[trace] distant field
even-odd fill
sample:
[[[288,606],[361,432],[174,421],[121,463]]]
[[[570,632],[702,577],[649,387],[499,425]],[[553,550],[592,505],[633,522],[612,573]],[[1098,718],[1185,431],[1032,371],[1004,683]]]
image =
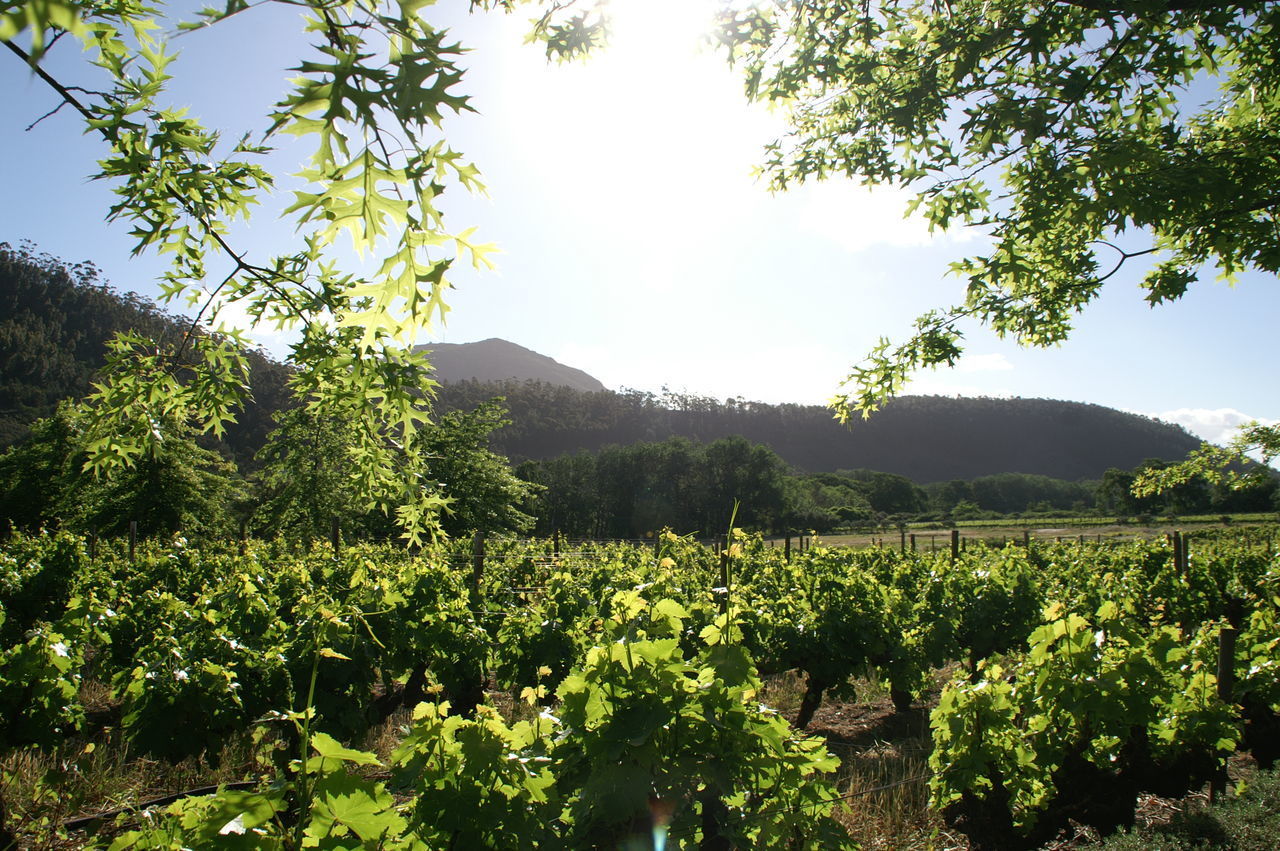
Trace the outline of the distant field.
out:
[[[1237,530],[1258,538],[1268,537],[1274,542],[1280,534],[1280,515],[1273,513],[1229,515],[1230,522],[1223,523],[1223,515],[1186,516],[1173,520],[1156,520],[1149,524],[1123,523],[1096,517],[1058,518],[1028,518],[1007,520],[961,521],[953,524],[964,540],[980,540],[998,545],[1004,542],[1021,541],[1027,536],[1034,541],[1080,540],[1117,542],[1163,537],[1175,531],[1218,529]],[[823,546],[865,547],[880,544],[897,547],[903,542],[896,528],[882,531],[818,536],[816,540]],[[951,528],[938,524],[909,524],[906,531],[907,541],[914,535],[919,550],[944,549],[950,545]],[[774,546],[784,546],[784,538],[775,538]],[[793,539],[793,546],[798,546],[797,539]]]

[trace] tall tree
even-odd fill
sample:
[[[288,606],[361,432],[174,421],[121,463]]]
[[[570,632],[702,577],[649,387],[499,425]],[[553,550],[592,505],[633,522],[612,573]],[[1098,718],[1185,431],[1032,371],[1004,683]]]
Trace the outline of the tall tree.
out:
[[[34,423],[26,440],[0,454],[0,523],[29,530],[58,527],[109,534],[122,534],[133,520],[142,536],[182,532],[188,534],[224,534],[232,531],[237,505],[246,498],[246,489],[232,465],[213,452],[198,446],[190,432],[175,424],[165,424],[166,440],[121,474],[107,479],[83,469],[88,450],[87,418],[80,406],[63,402],[52,417]]]
[[[276,414],[279,425],[260,454],[262,465],[260,502],[255,519],[262,532],[311,539],[327,538],[336,518],[348,535],[383,536],[395,531],[389,518],[406,506],[396,505],[389,511],[361,491],[352,473],[353,459],[362,449],[357,423],[318,415],[311,408],[299,407]],[[488,448],[490,434],[507,423],[501,401],[491,400],[470,411],[450,411],[415,435],[420,453],[405,453],[402,447],[390,447],[401,480],[415,482],[445,508],[439,522],[444,533],[455,535],[472,532],[518,532],[527,530],[533,519],[522,510],[539,488],[516,477],[506,459]],[[409,500],[409,511],[419,501]]]

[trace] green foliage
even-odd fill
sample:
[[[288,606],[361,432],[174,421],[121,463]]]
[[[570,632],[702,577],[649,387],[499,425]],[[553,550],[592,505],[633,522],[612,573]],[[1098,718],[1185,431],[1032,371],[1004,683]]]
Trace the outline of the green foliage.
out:
[[[427,548],[415,555],[386,545],[297,550],[277,541],[228,546],[145,543],[130,560],[118,545],[100,540],[96,560],[71,535],[13,536],[0,547],[0,709],[0,745],[59,752],[86,722],[81,697],[86,680],[108,688],[131,752],[172,759],[216,754],[222,743],[253,730],[262,781],[253,791],[229,791],[176,803],[143,826],[122,824],[116,847],[609,847],[666,833],[668,847],[843,847],[849,839],[827,816],[837,796],[828,752],[760,702],[761,672],[801,668],[816,693],[850,694],[853,678],[873,672],[902,710],[925,690],[938,666],[967,661],[968,677],[948,687],[934,716],[934,794],[946,817],[978,848],[1028,848],[1073,820],[1105,830],[1131,822],[1137,793],[1179,794],[1219,772],[1222,758],[1239,748],[1274,761],[1280,713],[1280,575],[1273,548],[1197,536],[1189,563],[1176,565],[1163,542],[1112,547],[1049,544],[950,554],[813,548],[787,562],[781,550],[734,529],[720,555],[666,531],[651,545],[587,545],[557,554],[551,542],[491,539],[481,575],[473,574],[469,541]],[[424,698],[389,765],[356,745],[372,724]],[[1217,639],[1229,622],[1238,628],[1231,702],[1217,698]],[[492,679],[516,704],[503,720],[487,702],[483,686]]]
[[[1211,664],[1214,653],[1211,628],[1186,637],[1175,627],[1148,629],[1110,601],[1090,620],[1055,605],[1046,610],[1046,623],[1031,634],[1028,651],[1005,664],[985,664],[980,680],[949,685],[932,717],[935,748],[930,758],[933,804],[967,825],[971,838],[978,847],[1036,847],[1066,825],[1069,817],[1107,832],[1132,822],[1138,792],[1178,795],[1209,780],[1240,739],[1230,707],[1217,698]]]
[[[117,198],[107,217],[130,224],[136,252],[155,250],[171,259],[162,283],[165,300],[201,304],[197,321],[179,341],[159,341],[136,333],[117,336],[105,370],[88,403],[85,448],[89,468],[104,473],[130,468],[158,452],[174,430],[189,425],[219,436],[245,398],[248,382],[244,339],[219,316],[231,303],[257,321],[297,334],[289,355],[295,392],[315,413],[357,424],[351,471],[361,494],[383,506],[397,505],[398,518],[414,538],[429,528],[440,502],[413,481],[400,480],[388,443],[411,453],[426,414],[422,393],[431,387],[426,359],[409,348],[420,330],[445,315],[449,268],[461,258],[485,266],[487,249],[468,232],[445,228],[440,201],[450,187],[479,191],[478,172],[438,136],[445,115],[470,109],[455,89],[463,74],[456,61],[462,49],[425,19],[423,3],[307,3],[304,27],[315,39],[285,97],[270,107],[260,136],[228,143],[182,111],[163,104],[175,44],[164,8],[131,2],[11,3],[0,13],[0,37],[107,145],[95,177],[110,181]],[[276,256],[251,259],[234,247],[234,227],[276,182],[260,159],[282,135],[299,137],[314,146],[288,214],[300,230],[298,245]],[[45,48],[66,32],[84,47],[92,79],[73,91],[44,66]],[[373,256],[375,273],[361,281],[342,271],[333,248],[340,237]],[[177,30],[211,26],[252,9],[239,1],[202,11],[195,23],[178,23]]]
[[[89,449],[84,408],[64,402],[52,418],[37,422],[24,442],[0,455],[0,516],[14,527],[32,530],[47,526],[118,535],[128,530],[131,521],[137,521],[139,534],[147,536],[180,532],[197,535],[227,534],[234,528],[233,509],[245,494],[232,465],[213,452],[198,445],[188,430],[178,425],[167,429],[167,438],[150,453],[113,477],[99,476],[83,469]]]
[[[103,614],[89,602],[72,597],[59,618],[51,623],[39,625],[27,631],[23,640],[0,651],[0,746],[5,749],[33,745],[48,749],[56,747],[84,724],[84,710],[79,701],[81,678],[87,649],[102,640],[97,628]]]
[[[568,802],[573,825],[568,844],[575,847],[613,847],[665,833],[710,847],[714,841],[759,848],[790,847],[795,839],[833,848],[851,845],[814,818],[829,813],[835,790],[819,777],[838,765],[818,740],[798,737],[781,718],[753,700],[761,687],[749,654],[718,627],[701,631],[708,644],[687,660],[679,647],[689,611],[671,599],[650,603],[633,592],[622,592],[614,601],[615,613],[607,623],[603,643],[588,652],[584,665],[564,680],[556,692],[561,700],[560,720],[569,733],[553,755],[558,776],[578,793]]]
[[[1271,223],[1278,202],[1269,190],[1278,138],[1273,101],[1279,96],[1271,53],[1277,9],[1253,3],[1104,2],[1032,3],[1019,0],[938,4],[899,0],[857,5],[815,0],[733,8],[724,15],[719,39],[746,75],[748,94],[784,108],[791,132],[770,147],[764,169],[776,189],[807,180],[843,176],[915,188],[918,208],[936,229],[979,224],[994,238],[990,253],[955,265],[967,283],[964,303],[920,316],[913,336],[897,346],[884,340],[850,376],[835,404],[841,416],[874,410],[919,367],[954,364],[961,354],[962,319],[974,318],[1026,345],[1049,346],[1068,337],[1073,314],[1091,303],[1118,266],[1139,255],[1156,255],[1142,282],[1152,305],[1178,298],[1207,266],[1230,277],[1245,269],[1280,272],[1280,246]],[[1215,96],[1204,100],[1193,88],[1201,83],[1216,87]]]
[[[737,500],[742,505],[738,523],[754,529],[777,528],[786,518],[785,464],[772,449],[734,436],[703,444],[677,437],[658,443],[641,442],[626,446],[607,446],[594,456],[579,454],[538,462],[526,462],[517,469],[519,475],[544,489],[530,507],[537,517],[537,531],[548,535],[557,530],[572,536],[634,538],[649,535],[664,527],[714,534],[723,530]]]
[[[262,502],[255,519],[263,533],[304,540],[327,539],[333,519],[338,519],[345,534],[383,536],[392,530],[386,514],[363,494],[352,471],[362,450],[357,424],[299,406],[276,414],[278,426],[259,455],[261,463]],[[398,478],[413,482],[444,510],[438,525],[447,534],[515,532],[525,530],[533,520],[520,510],[530,498],[535,488],[513,474],[506,459],[488,449],[489,434],[506,423],[500,401],[494,400],[468,412],[448,411],[437,422],[421,425],[413,453],[392,446],[392,462],[399,467]]]

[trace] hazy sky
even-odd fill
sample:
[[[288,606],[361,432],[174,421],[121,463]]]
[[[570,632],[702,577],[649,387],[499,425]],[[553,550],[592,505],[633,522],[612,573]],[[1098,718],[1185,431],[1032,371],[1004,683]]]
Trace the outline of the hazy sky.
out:
[[[465,1],[426,9],[472,48],[465,87],[480,113],[450,122],[447,137],[479,165],[491,190],[488,198],[455,198],[448,207],[453,229],[479,225],[479,238],[500,244],[497,273],[457,274],[449,323],[431,339],[455,343],[500,336],[586,370],[611,387],[681,390],[724,398],[821,403],[881,335],[901,340],[917,313],[962,299],[962,281],[945,273],[951,261],[984,249],[981,233],[935,234],[901,215],[905,195],[839,181],[772,196],[751,174],[765,144],[781,132],[779,119],[743,100],[740,81],[719,56],[698,51],[702,0],[620,0],[613,47],[583,64],[549,65],[536,47],[522,45],[528,14],[465,16]],[[1245,418],[1280,419],[1275,357],[1280,291],[1273,278],[1253,275],[1232,288],[1209,277],[1177,304],[1152,310],[1142,300],[1136,267],[1112,278],[1102,299],[1080,317],[1071,340],[1058,349],[1025,351],[975,326],[968,329],[968,355],[955,370],[922,373],[907,392],[1048,397],[1096,403],[1176,420],[1212,439]],[[54,95],[17,62],[0,56],[0,80],[7,102],[0,133],[0,241],[28,240],[66,262],[92,260],[116,287],[154,295],[159,260],[131,257],[127,226],[103,224],[111,187],[85,179],[105,150],[94,138],[82,135],[70,110],[23,129],[57,104]],[[231,137],[259,130],[304,42],[290,7],[263,7],[214,29],[182,37],[171,100]],[[237,241],[262,256],[292,237],[267,204]],[[51,67],[67,79],[80,79],[82,57],[69,42],[58,46]],[[293,172],[302,155],[285,149],[273,162]]]

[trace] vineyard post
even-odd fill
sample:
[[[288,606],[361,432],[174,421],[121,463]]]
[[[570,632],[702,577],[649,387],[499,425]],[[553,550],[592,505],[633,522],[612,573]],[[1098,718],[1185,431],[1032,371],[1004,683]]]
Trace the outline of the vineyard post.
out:
[[[785,536],[784,545],[784,558],[785,562],[790,563],[791,559],[791,536],[789,533]]]
[[[129,559],[131,563],[135,563],[135,552],[136,546],[138,525],[136,520],[130,520],[128,529],[129,539]]]
[[[560,532],[557,527],[553,532],[553,536],[552,540],[553,546],[553,556],[557,557],[560,555],[561,545]]]
[[[1031,546],[1030,531],[1029,529],[1024,529],[1023,534],[1023,543],[1025,548],[1029,550]]]
[[[1228,705],[1232,703],[1234,680],[1234,665],[1237,630],[1234,625],[1225,625],[1220,629],[1217,666],[1217,696]],[[1225,793],[1227,780],[1224,762],[1210,782],[1210,803],[1214,803],[1220,794]]]
[[[905,553],[907,548],[906,545],[906,534],[905,527],[900,528],[900,549],[902,553]]]
[[[951,530],[950,545],[951,557],[952,561],[958,559],[960,551],[960,533],[958,529]]]
[[[728,612],[729,600],[729,554],[727,550],[721,550],[719,559],[720,585],[722,592],[720,606],[720,613],[725,616]]]
[[[483,532],[478,530],[473,534],[472,545],[472,570],[469,583],[469,595],[473,609],[478,610],[480,602],[480,586],[483,573],[485,556],[485,544]]]
[[[910,536],[910,548],[912,552],[916,552],[917,548],[916,536],[913,532]]]
[[[1176,571],[1181,574],[1185,574],[1186,570],[1186,558],[1185,539],[1180,531],[1176,530],[1167,536],[1172,547],[1175,572]]]

